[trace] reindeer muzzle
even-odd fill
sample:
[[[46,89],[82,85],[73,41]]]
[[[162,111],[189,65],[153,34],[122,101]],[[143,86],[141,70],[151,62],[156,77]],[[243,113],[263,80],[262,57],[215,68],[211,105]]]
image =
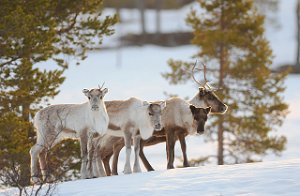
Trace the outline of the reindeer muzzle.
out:
[[[162,129],[162,128],[161,124],[156,124],[154,128],[157,132],[158,131]]]
[[[223,105],[219,107],[219,110],[223,113],[225,113],[227,111],[228,107],[227,105]]]
[[[199,124],[197,128],[197,134],[203,134],[205,130],[204,128],[204,124]]]
[[[99,106],[97,105],[92,105],[91,109],[93,110],[91,111],[98,111],[99,110]]]

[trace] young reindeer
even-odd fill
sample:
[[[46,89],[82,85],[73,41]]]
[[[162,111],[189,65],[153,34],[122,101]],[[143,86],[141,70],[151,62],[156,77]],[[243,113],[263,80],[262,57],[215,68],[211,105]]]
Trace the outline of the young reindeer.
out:
[[[106,101],[105,104],[108,112],[109,118],[109,125],[107,135],[114,136],[123,137],[126,148],[126,162],[124,168],[124,173],[128,174],[132,173],[130,162],[131,148],[131,140],[133,140],[134,149],[135,155],[134,163],[133,172],[141,172],[139,161],[140,142],[141,138],[145,140],[152,136],[154,130],[161,130],[161,117],[162,111],[165,106],[165,102],[153,102],[149,103],[145,101],[140,100],[136,98],[132,98],[122,101]],[[88,170],[93,170],[93,176],[105,176],[105,175],[101,159],[101,151],[99,151],[99,147],[105,148],[105,145],[109,145],[113,142],[107,140],[112,138],[108,136],[103,136],[102,138],[93,140],[93,145],[90,152],[89,157],[90,157]],[[96,173],[93,166],[96,160],[100,174]],[[94,148],[98,148],[95,154]]]
[[[168,162],[167,167],[169,169],[174,168],[174,146],[177,138],[179,140],[183,155],[183,166],[188,168],[189,164],[186,152],[186,143],[185,138],[187,134],[192,132],[187,131],[184,124],[179,125],[178,122],[183,122],[182,118],[174,113],[175,112],[168,108],[178,108],[180,104],[172,103],[172,105],[168,104],[169,100],[166,101],[167,104],[166,109],[162,114],[164,127],[163,131],[161,131],[161,135],[154,135],[146,141],[142,140],[140,147],[140,156],[143,163],[148,171],[152,171],[154,170],[146,158],[143,151],[143,147],[167,141],[166,145]],[[192,76],[195,82],[200,85],[198,93],[188,102],[191,104],[199,108],[211,107],[211,114],[224,114],[228,108],[226,104],[221,101],[214,92],[216,89],[212,88],[208,83],[206,77],[206,67],[203,63],[204,71],[203,71],[205,83],[203,84],[199,82],[195,79],[194,74],[196,63],[195,63],[192,70]],[[119,153],[122,148],[122,143],[114,145],[114,154],[112,172],[113,174],[117,174],[117,162]]]
[[[33,183],[39,183],[37,162],[39,158],[42,175],[45,180],[47,175],[46,166],[46,152],[56,145],[58,143],[67,138],[79,139],[80,141],[82,161],[81,166],[81,177],[86,179],[87,175],[86,167],[87,159],[87,144],[89,135],[98,134],[103,135],[107,130],[109,119],[103,100],[104,95],[108,92],[108,88],[103,89],[99,87],[91,90],[83,89],[83,93],[88,97],[89,101],[82,104],[68,104],[52,105],[41,110],[34,116],[34,126],[37,133],[37,143],[30,149],[31,161],[31,179]]]

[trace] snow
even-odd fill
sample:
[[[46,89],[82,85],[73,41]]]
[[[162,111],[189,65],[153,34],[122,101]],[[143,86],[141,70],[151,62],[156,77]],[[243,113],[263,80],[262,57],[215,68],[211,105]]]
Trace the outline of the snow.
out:
[[[55,188],[54,194],[63,196],[100,195],[107,195],[111,196],[116,195],[129,196],[140,195],[192,195],[202,195],[206,196],[219,195],[225,195],[258,196],[262,195],[267,196],[280,195],[295,196],[299,196],[300,178],[300,159],[290,159],[290,160],[267,162],[243,164],[216,166],[206,166],[185,168],[134,174],[117,176],[104,177],[95,179],[79,180],[62,183],[58,184]],[[1,196],[14,194],[15,189],[11,189],[4,192],[0,192]]]
[[[124,150],[120,152],[119,167],[120,176],[116,176],[89,180],[78,180],[59,184],[57,188],[57,194],[62,195],[170,195],[253,195],[299,195],[300,179],[300,159],[299,153],[300,145],[299,141],[300,135],[299,127],[300,123],[300,93],[299,89],[300,75],[290,75],[285,82],[287,88],[284,94],[284,99],[289,105],[289,113],[283,125],[276,134],[286,136],[288,141],[286,149],[281,156],[269,155],[263,159],[267,162],[259,163],[222,166],[206,165],[202,167],[166,170],[166,160],[165,143],[145,148],[145,153],[149,161],[156,170],[155,172],[127,175],[122,174],[125,158]],[[160,74],[168,71],[167,61],[171,58],[179,60],[190,61],[192,56],[199,50],[191,45],[172,48],[168,48],[150,45],[139,47],[116,48],[89,53],[88,58],[77,67],[74,60],[70,59],[70,68],[65,72],[66,80],[60,88],[61,93],[49,102],[53,104],[66,103],[78,103],[87,101],[81,92],[82,89],[95,87],[105,81],[105,87],[109,88],[109,93],[105,96],[105,100],[124,99],[134,96],[147,100],[160,100],[165,99],[164,91],[184,97],[192,97],[196,91],[196,85],[190,82],[184,85],[171,86]],[[278,17],[280,25],[280,29],[267,28],[266,36],[270,43],[274,53],[274,66],[286,63],[292,63],[295,58],[295,16],[294,11],[297,0],[280,1]],[[125,23],[116,27],[116,35],[105,39],[104,46],[115,47],[121,45],[116,40],[120,36],[125,34],[139,32],[139,27],[136,22],[138,18],[138,13],[123,9],[121,13]],[[184,19],[191,7],[187,6],[180,10],[174,11],[166,11],[162,13],[162,31],[166,32],[190,29],[184,24]],[[189,159],[216,153],[216,143],[204,143],[204,137],[188,136],[187,141],[187,152]],[[149,11],[146,15],[148,22],[147,29],[150,33],[155,31],[155,16],[153,11]],[[175,155],[181,157],[181,150],[178,143],[175,147]],[[0,195],[11,195],[13,190],[0,190]],[[49,61],[41,66],[46,68],[54,62]],[[181,164],[176,158],[175,166]],[[110,13],[114,10],[106,10],[106,13]]]

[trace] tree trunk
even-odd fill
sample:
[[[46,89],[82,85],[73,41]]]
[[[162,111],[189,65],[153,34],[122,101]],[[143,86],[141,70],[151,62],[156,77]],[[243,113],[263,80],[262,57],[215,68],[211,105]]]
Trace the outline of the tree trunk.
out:
[[[224,142],[223,144],[224,138],[223,139],[224,130],[223,122],[224,122],[223,116],[221,116],[219,117],[218,128],[218,156],[217,154],[218,160],[218,165],[223,165],[224,163]],[[226,53],[225,48],[223,43],[220,44],[219,57],[220,68],[219,79],[219,87],[223,87],[224,81],[224,73],[226,62]],[[224,2],[222,1],[221,13],[220,20],[220,27],[222,31],[226,28],[225,27],[223,15],[223,10]]]
[[[224,148],[223,144],[224,145],[223,141],[224,141],[223,135],[224,133],[223,122],[223,118],[224,117],[220,116],[218,127],[218,157],[217,155],[218,159],[218,165],[223,165],[224,163]]]
[[[144,39],[146,32],[145,17],[145,0],[136,0],[137,7],[140,13],[140,17],[141,31],[142,36]]]
[[[30,119],[29,120],[30,114],[30,104],[24,103],[22,106],[22,117],[25,121],[29,121]]]
[[[300,0],[298,0],[297,3],[296,15],[297,27],[296,32],[297,30],[297,46],[296,61],[296,66],[299,67],[300,65]]]
[[[161,12],[162,2],[164,1],[160,0],[156,0],[156,32],[157,36],[159,36],[161,32]]]
[[[223,125],[224,119],[222,115],[220,117],[219,115],[218,130],[218,165],[223,165],[224,163],[224,142],[223,144],[224,139],[223,135],[224,133],[224,129]],[[224,83],[224,77],[225,59],[225,50],[223,45],[221,43],[220,52],[220,65],[219,82],[219,87],[222,87]]]

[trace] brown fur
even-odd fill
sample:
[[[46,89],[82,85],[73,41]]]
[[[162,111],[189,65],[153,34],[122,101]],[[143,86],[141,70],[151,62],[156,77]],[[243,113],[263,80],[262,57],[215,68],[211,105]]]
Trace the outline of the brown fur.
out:
[[[177,139],[178,139],[181,145],[183,156],[184,161],[183,164],[184,167],[188,167],[189,165],[186,152],[186,143],[185,138],[188,133],[188,129],[184,127],[178,126],[172,122],[164,119],[166,122],[165,124],[166,128],[159,132],[155,131],[153,134],[153,136],[146,140],[141,140],[140,151],[139,155],[144,165],[149,172],[154,170],[146,158],[143,151],[143,147],[153,145],[167,141],[166,146],[167,144],[168,164],[167,168],[173,168],[174,154],[174,145]],[[207,89],[200,87],[198,92],[191,101],[189,102],[197,107],[206,107],[211,106],[211,112],[221,114],[225,113],[227,109],[227,105],[220,100],[215,93]],[[122,141],[118,141],[118,142],[114,144],[114,149],[111,148],[111,152],[109,153],[114,153],[113,168],[113,173],[117,175],[117,162],[120,150],[123,148],[124,144],[122,144]],[[180,109],[169,113],[180,113]],[[167,101],[167,105],[166,109],[170,108]]]
[[[170,169],[175,167],[173,165],[174,161],[174,146],[177,139],[179,139],[182,148],[184,160],[184,168],[189,166],[186,154],[186,145],[185,138],[189,133],[187,129],[179,126],[165,126],[165,128],[160,131],[155,131],[152,137],[146,140],[141,140],[140,148],[143,149],[144,146],[148,146],[167,141],[167,146],[166,146],[168,162],[167,168]],[[118,140],[114,143],[110,143],[110,146],[108,147],[109,151],[107,151],[107,157],[111,157],[113,153],[114,155],[112,170],[112,174],[117,176],[117,166],[118,158],[120,151],[124,145],[124,140]],[[192,113],[191,118],[197,119],[197,122],[202,120],[205,122],[207,119],[207,115],[211,108],[206,109],[191,107],[190,105],[189,112]],[[140,157],[148,171],[152,171],[154,170],[146,158],[142,149],[139,154]],[[109,168],[109,161],[105,161],[103,160],[106,170],[107,175],[111,175],[111,172]]]

